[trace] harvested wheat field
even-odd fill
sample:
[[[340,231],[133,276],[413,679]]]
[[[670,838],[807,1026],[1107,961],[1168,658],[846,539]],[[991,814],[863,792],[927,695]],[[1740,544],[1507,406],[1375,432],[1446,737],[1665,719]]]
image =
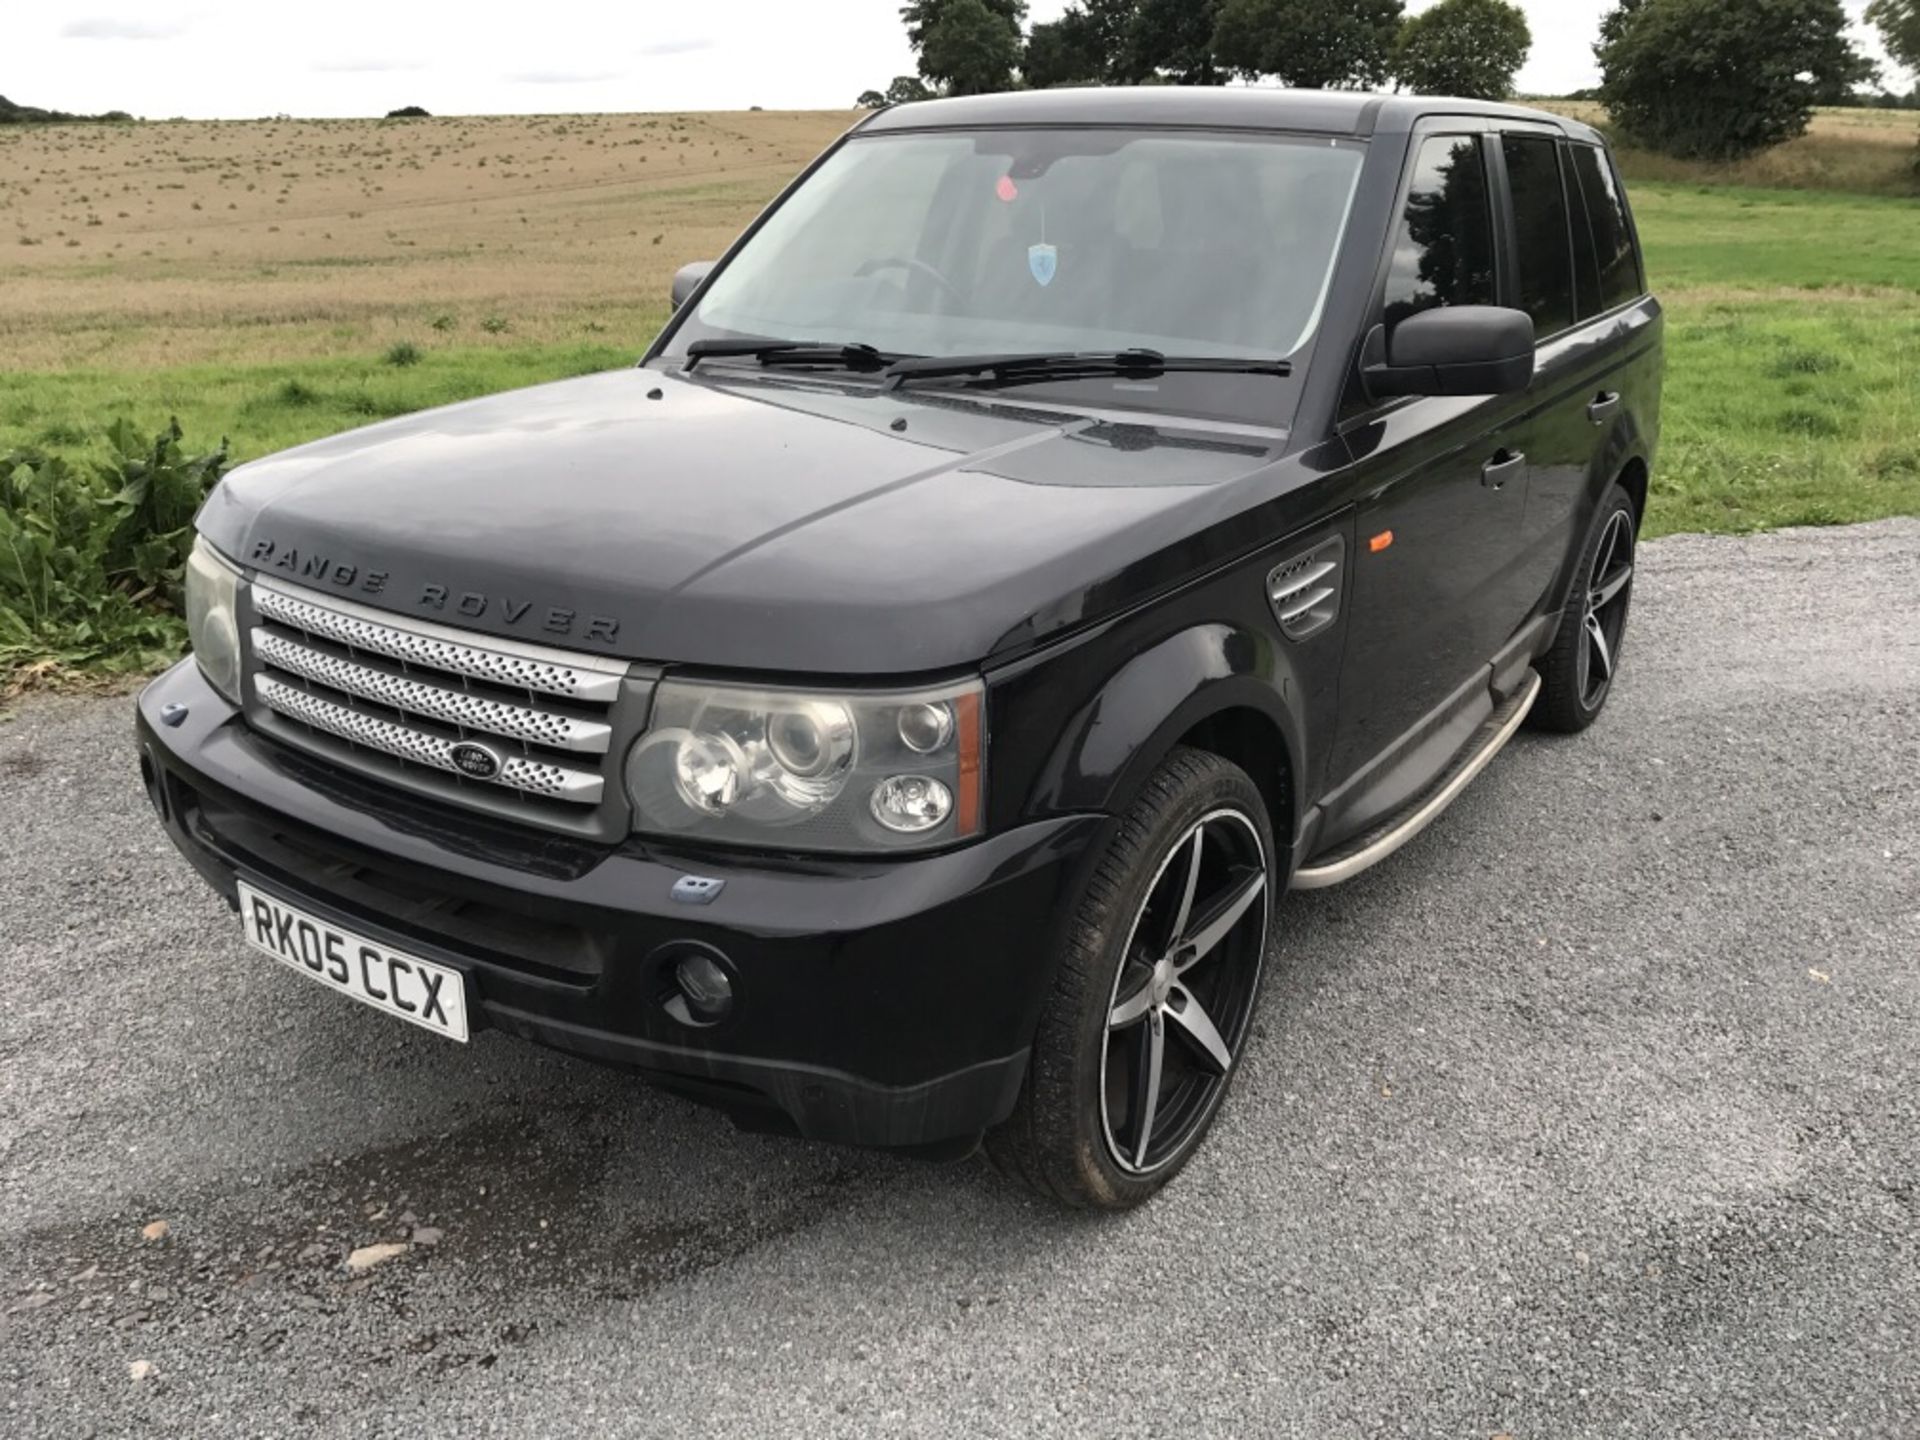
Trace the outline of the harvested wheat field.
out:
[[[66,125],[0,129],[0,371],[257,363],[381,347],[393,340],[527,346],[605,336],[636,352],[663,318],[668,280],[678,264],[718,253],[785,181],[857,117],[848,113],[749,113]]]
[[[1806,135],[1739,162],[1721,163],[1681,160],[1630,148],[1622,150],[1621,163],[1629,181],[1675,181],[1837,191],[1895,196],[1920,196],[1920,112],[1883,109],[1847,108],[1817,111]],[[1597,125],[1606,122],[1605,108],[1594,102],[1544,101],[1544,107]]]

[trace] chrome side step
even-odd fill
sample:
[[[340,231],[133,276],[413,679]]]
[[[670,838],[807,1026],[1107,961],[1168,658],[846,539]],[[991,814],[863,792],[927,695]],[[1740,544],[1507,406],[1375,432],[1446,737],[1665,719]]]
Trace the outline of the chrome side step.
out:
[[[1291,888],[1303,890],[1326,888],[1349,880],[1383,860],[1411,841],[1445,810],[1487,766],[1515,734],[1537,700],[1542,683],[1539,673],[1529,670],[1524,684],[1491,713],[1474,740],[1448,769],[1441,781],[1408,809],[1388,818],[1374,829],[1315,859],[1295,874]]]

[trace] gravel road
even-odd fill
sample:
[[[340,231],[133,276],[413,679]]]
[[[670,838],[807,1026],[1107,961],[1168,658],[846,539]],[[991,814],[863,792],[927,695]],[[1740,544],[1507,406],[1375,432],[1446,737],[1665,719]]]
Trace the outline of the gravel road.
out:
[[[343,1001],[240,946],[237,923],[172,852],[146,810],[132,763],[128,698],[28,702],[0,730],[0,1431],[7,1434],[922,1435],[1914,1436],[1920,1420],[1920,522],[1741,539],[1677,538],[1645,547],[1625,673],[1605,721],[1577,742],[1523,735],[1425,838],[1349,887],[1289,899],[1255,1042],[1220,1125],[1189,1173],[1143,1213],[1115,1220],[1056,1214],[972,1164],[944,1168],[736,1133],[721,1119],[622,1078],[488,1033],[462,1049]],[[356,1246],[422,1241],[357,1278],[342,1263]]]

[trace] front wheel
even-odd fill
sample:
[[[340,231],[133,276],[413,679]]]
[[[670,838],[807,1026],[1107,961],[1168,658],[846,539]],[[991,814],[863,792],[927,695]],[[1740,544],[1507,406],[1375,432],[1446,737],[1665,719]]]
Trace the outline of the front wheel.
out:
[[[1259,791],[1243,770],[1210,753],[1180,748],[1165,761],[1119,826],[1086,885],[1035,1042],[1027,1079],[1012,1117],[988,1137],[988,1153],[998,1167],[1068,1205],[1118,1210],[1143,1203],[1188,1162],[1220,1108],[1246,1040],[1260,987],[1274,882],[1271,826]]]
[[[1531,717],[1540,728],[1567,733],[1583,731],[1598,717],[1611,691],[1623,652],[1635,570],[1636,512],[1631,498],[1616,484],[1604,496],[1593,533],[1582,553],[1552,649],[1539,665],[1544,685]]]

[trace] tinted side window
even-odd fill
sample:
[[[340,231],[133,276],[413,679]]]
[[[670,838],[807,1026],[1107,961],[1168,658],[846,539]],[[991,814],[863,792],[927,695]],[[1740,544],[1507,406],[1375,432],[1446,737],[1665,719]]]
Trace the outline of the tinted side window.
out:
[[[1385,321],[1390,328],[1414,313],[1444,306],[1497,304],[1489,190],[1482,147],[1475,136],[1432,137],[1421,145],[1405,213],[1398,232],[1385,295]]]
[[[1516,256],[1521,306],[1534,318],[1537,336],[1545,338],[1570,328],[1576,320],[1569,216],[1556,141],[1546,137],[1507,135],[1502,140],[1513,206],[1517,243]]]
[[[1561,145],[1573,236],[1577,317],[1583,321],[1601,312],[1605,307],[1602,297],[1599,262],[1596,254],[1594,236],[1579,182],[1573,167],[1573,146]]]
[[[1599,149],[1588,145],[1573,145],[1570,149],[1592,230],[1593,243],[1599,274],[1602,308],[1609,309],[1637,298],[1645,292],[1631,228],[1621,193],[1611,167]]]

